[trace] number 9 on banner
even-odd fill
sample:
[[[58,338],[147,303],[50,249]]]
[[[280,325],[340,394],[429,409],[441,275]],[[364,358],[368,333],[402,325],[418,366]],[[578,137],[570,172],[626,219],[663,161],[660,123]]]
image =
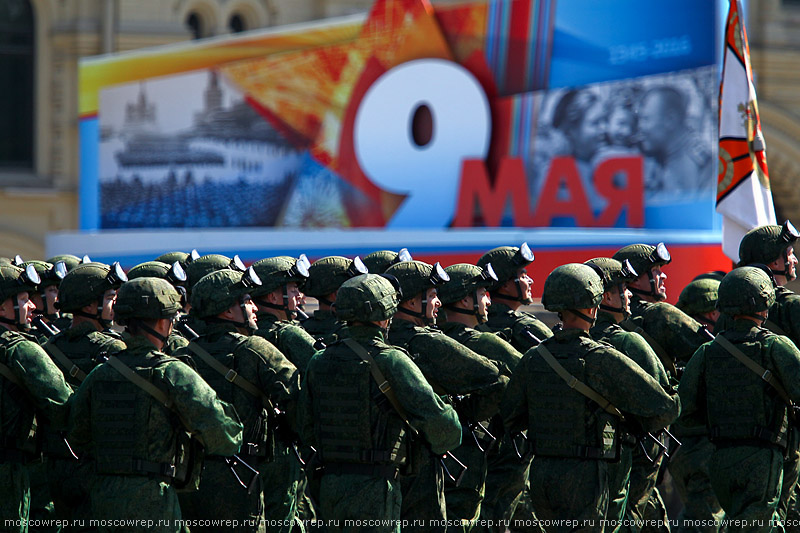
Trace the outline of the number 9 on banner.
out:
[[[488,100],[480,84],[472,74],[456,63],[439,59],[423,59],[404,63],[390,70],[377,79],[364,95],[356,115],[354,131],[355,154],[363,171],[378,186],[393,193],[409,195],[388,223],[388,227],[444,227],[453,219],[463,159],[485,159],[488,153],[491,130],[491,118]],[[428,108],[432,121],[431,138],[415,139],[413,128],[415,117],[420,118],[422,108]]]

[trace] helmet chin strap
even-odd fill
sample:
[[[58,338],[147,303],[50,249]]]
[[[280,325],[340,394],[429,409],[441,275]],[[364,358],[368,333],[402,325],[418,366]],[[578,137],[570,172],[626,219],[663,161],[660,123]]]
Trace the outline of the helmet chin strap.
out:
[[[652,274],[652,269],[648,269],[647,274],[649,281],[650,289],[649,291],[645,291],[632,286],[633,285],[628,285],[628,290],[636,294],[645,296],[649,296],[653,298],[658,301],[666,299],[665,296],[660,294],[656,289],[656,281]]]
[[[785,277],[787,281],[793,281],[797,277],[796,273],[792,274],[791,270],[791,266],[789,262],[788,257],[787,248],[783,251],[782,255],[784,262],[784,271],[778,271],[770,269],[773,275],[781,275]]]
[[[475,316],[479,324],[483,324],[487,321],[485,315],[480,313],[478,302],[477,290],[473,292],[473,310],[466,310],[462,308],[456,307],[453,304],[445,306],[448,312],[454,312],[454,313],[472,316]]]
[[[580,318],[585,321],[589,323],[590,327],[594,325],[596,319],[577,310],[573,309],[571,309],[567,310]]]
[[[620,297],[620,307],[614,307],[609,305],[601,304],[599,305],[599,309],[613,313],[618,313],[622,314],[624,318],[630,317],[630,312],[625,310],[625,308],[622,304],[622,300],[623,288],[619,284],[618,289]]]
[[[143,323],[139,323],[138,327],[146,332],[156,338],[164,344],[166,344],[168,338],[158,332],[154,329],[150,327]]]
[[[501,294],[496,291],[492,293],[492,298],[495,299],[518,302],[525,304],[529,304],[533,301],[529,298],[525,298],[522,290],[519,275],[512,280],[514,281],[517,293],[517,298]]]
[[[18,329],[27,329],[29,326],[26,324],[21,323],[21,318],[20,313],[19,302],[16,294],[11,297],[11,298],[15,315],[15,319],[14,320],[3,317],[0,317],[0,323],[2,323],[14,326]]]

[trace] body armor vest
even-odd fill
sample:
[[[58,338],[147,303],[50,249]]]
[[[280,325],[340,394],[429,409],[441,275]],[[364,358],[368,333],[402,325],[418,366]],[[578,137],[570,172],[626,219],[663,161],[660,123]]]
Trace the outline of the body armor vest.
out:
[[[775,445],[785,450],[789,426],[789,408],[772,387],[718,344],[712,342],[706,353],[707,418],[711,440],[719,444],[740,444]],[[767,330],[761,329],[754,334],[734,343],[739,350],[764,368],[771,369],[767,356],[770,345],[776,336]]]
[[[342,343],[336,343],[315,361],[313,409],[317,416],[315,428],[320,446],[320,452],[323,463],[344,463],[389,465],[402,466],[406,460],[405,440],[406,431],[403,421],[380,390],[370,372],[370,364],[362,360]],[[362,344],[374,358],[380,351],[377,347]]]
[[[274,433],[268,425],[272,413],[268,413],[262,398],[254,396],[227,379],[221,373],[207,365],[202,359],[195,355],[192,359],[198,373],[216,391],[219,398],[234,405],[244,426],[243,437],[242,454],[252,457],[260,457],[270,460],[274,457],[275,445]],[[205,337],[194,341],[224,366],[238,372],[238,361],[235,355],[236,350],[247,342],[248,337],[237,333],[228,332],[211,342]],[[254,376],[243,375],[241,376],[257,386]]]
[[[531,357],[531,375],[527,390],[529,410],[529,433],[534,455],[550,457],[617,460],[619,456],[619,418],[608,413],[599,405],[570,387],[541,357]],[[588,353],[602,347],[595,343],[582,341],[565,344],[546,342],[546,346],[561,365],[573,376],[586,384],[585,358]]]
[[[186,468],[180,464],[180,459],[189,457],[181,447],[179,433],[185,433],[182,424],[175,414],[152,396],[118,372],[114,371],[93,382],[91,393],[92,411],[92,433],[95,443],[96,472],[100,474],[137,475],[159,478],[168,481],[186,481],[178,476],[179,470],[185,474]],[[137,374],[152,383],[155,369],[166,362],[179,362],[173,358],[162,355],[136,363]]]

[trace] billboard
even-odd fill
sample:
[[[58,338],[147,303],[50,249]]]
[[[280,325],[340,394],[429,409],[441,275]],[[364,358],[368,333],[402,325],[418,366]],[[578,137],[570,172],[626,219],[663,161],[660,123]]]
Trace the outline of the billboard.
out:
[[[536,237],[560,227],[563,246],[584,248],[597,243],[597,232],[621,246],[632,232],[648,239],[706,247],[719,242],[718,220],[714,214],[718,69],[716,4],[677,0],[668,7],[627,0],[531,0],[479,1],[433,8],[426,0],[377,0],[368,15],[82,61],[81,68],[81,230],[85,232],[180,230],[187,244],[210,231],[227,232],[224,241],[247,249],[240,228],[261,229],[281,236],[323,234],[323,240],[346,242],[342,232],[377,232],[386,248],[418,244],[446,253],[469,254],[475,242],[510,229],[523,232],[536,250]],[[256,258],[267,255],[272,243],[252,251]],[[422,244],[421,233],[440,244]],[[322,249],[306,249],[310,256],[324,254]],[[53,249],[66,243],[53,237]]]

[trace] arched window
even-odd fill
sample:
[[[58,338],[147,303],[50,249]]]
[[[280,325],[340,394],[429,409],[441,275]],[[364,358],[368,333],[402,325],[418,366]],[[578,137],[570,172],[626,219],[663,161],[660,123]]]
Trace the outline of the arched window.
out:
[[[196,12],[191,12],[187,17],[185,23],[191,34],[193,39],[199,39],[204,37],[204,26],[202,17]]]
[[[247,30],[247,26],[244,17],[237,13],[235,13],[230,17],[229,24],[229,28],[232,33],[239,33]]]
[[[34,150],[34,21],[32,6],[28,0],[3,0],[0,4],[0,95],[4,95],[0,100],[0,170],[32,170]]]

